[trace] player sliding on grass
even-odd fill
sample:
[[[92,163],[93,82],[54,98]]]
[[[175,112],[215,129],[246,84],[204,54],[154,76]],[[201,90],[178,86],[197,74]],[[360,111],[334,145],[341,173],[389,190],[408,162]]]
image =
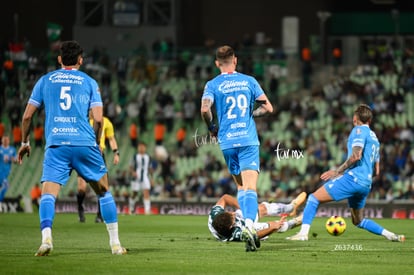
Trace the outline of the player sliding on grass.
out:
[[[217,48],[215,65],[220,69],[221,74],[206,83],[201,101],[201,115],[206,124],[211,135],[217,138],[229,171],[237,185],[242,187],[238,190],[237,199],[244,217],[246,225],[243,231],[247,251],[256,251],[260,246],[260,241],[253,226],[258,210],[257,193],[257,182],[260,169],[259,150],[259,143],[255,121],[253,117],[273,112],[273,107],[257,81],[253,77],[236,72],[237,60],[233,49],[227,45]],[[218,128],[214,123],[211,109],[214,103],[217,113]],[[259,107],[254,110],[255,101],[262,103]]]
[[[66,41],[61,44],[58,60],[62,68],[49,73],[39,79],[35,85],[26,107],[22,120],[22,143],[18,153],[18,160],[21,165],[24,155],[29,156],[31,151],[29,140],[30,127],[33,116],[37,110],[44,107],[45,117],[46,146],[43,164],[42,183],[42,195],[40,201],[39,213],[42,242],[35,256],[46,256],[53,250],[52,235],[52,227],[55,214],[55,202],[61,187],[65,185],[69,179],[72,170],[76,170],[79,176],[86,180],[98,196],[103,219],[106,225],[109,236],[109,241],[112,253],[117,255],[126,254],[126,249],[121,246],[118,233],[117,208],[108,184],[107,169],[99,147],[103,121],[103,105],[97,82],[86,74],[78,70],[83,62],[83,50],[76,41]],[[89,124],[89,110],[91,110],[92,118],[94,120],[93,127]]]
[[[404,235],[398,235],[385,229],[374,221],[363,217],[363,212],[367,197],[371,189],[372,177],[380,174],[380,143],[375,133],[369,128],[373,115],[370,107],[362,103],[355,111],[353,117],[353,123],[354,127],[349,135],[347,144],[348,156],[346,161],[335,170],[330,170],[322,174],[320,178],[327,182],[313,193],[309,195],[303,214],[303,221],[300,232],[293,236],[286,238],[295,241],[307,241],[311,223],[316,215],[319,204],[334,201],[348,200],[348,204],[351,210],[352,221],[354,225],[375,234],[384,236],[387,240],[398,242],[402,242],[406,239]]]
[[[245,226],[245,220],[236,199],[228,194],[222,196],[212,208],[209,214],[208,221],[209,230],[216,239],[222,241],[245,241],[242,232]],[[253,226],[257,233],[258,238],[262,239],[275,232],[281,233],[293,228],[301,224],[302,219],[301,215],[286,222],[284,217],[278,221],[259,222],[259,219],[265,216],[274,216],[286,214],[290,214],[290,216],[295,216],[297,212],[298,207],[304,203],[306,199],[306,193],[302,191],[290,204],[274,203],[262,202],[258,208],[258,215],[257,215]],[[237,209],[234,211],[226,211],[226,207],[231,207]]]

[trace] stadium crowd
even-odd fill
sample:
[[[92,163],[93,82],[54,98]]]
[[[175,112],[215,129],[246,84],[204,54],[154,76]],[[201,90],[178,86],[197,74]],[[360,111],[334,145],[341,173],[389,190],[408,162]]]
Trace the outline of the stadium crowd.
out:
[[[319,175],[331,165],[342,151],[347,134],[352,126],[351,116],[355,103],[368,103],[375,111],[373,127],[382,143],[381,160],[381,175],[375,178],[370,198],[379,200],[414,199],[413,187],[414,181],[413,121],[408,119],[409,100],[414,90],[414,58],[412,49],[408,48],[398,57],[393,55],[392,46],[377,52],[350,73],[338,73],[321,84],[315,83],[311,89],[299,89],[282,95],[276,91],[267,92],[270,100],[276,104],[276,110],[273,114],[257,120],[261,141],[261,170],[269,174],[270,185],[259,193],[261,199],[294,197],[302,191],[311,192],[320,185]],[[86,57],[83,69],[99,80],[106,114],[114,124],[117,135],[131,137],[131,144],[125,143],[119,146],[133,146],[140,139],[153,146],[163,146],[168,153],[167,157],[161,158],[153,153],[153,165],[156,171],[151,192],[153,198],[177,198],[182,200],[210,198],[218,198],[224,193],[235,194],[236,188],[220,156],[199,150],[194,138],[198,133],[207,134],[199,113],[200,99],[204,83],[216,73],[211,53],[200,55],[186,51],[167,60],[152,59],[157,53],[150,54],[141,47],[129,56],[120,56],[112,60],[104,49],[95,48]],[[53,65],[49,58],[56,53],[29,57],[24,65],[13,64],[3,50],[0,86],[0,102],[2,119],[7,131],[18,131],[23,108],[35,80]],[[113,175],[109,175],[116,195],[120,197],[126,197],[130,179],[128,167],[122,167]],[[242,46],[245,56],[237,70],[251,74],[264,71],[259,66],[269,56],[265,54],[258,59]],[[293,159],[289,161],[278,160],[276,153],[281,145],[287,150],[300,152],[306,161],[301,167]],[[200,162],[191,169],[180,167],[185,159]],[[261,78],[265,87],[270,88],[265,73]],[[135,137],[127,132],[134,127]],[[36,122],[41,123],[43,117],[39,115]],[[157,129],[157,138],[152,130]]]

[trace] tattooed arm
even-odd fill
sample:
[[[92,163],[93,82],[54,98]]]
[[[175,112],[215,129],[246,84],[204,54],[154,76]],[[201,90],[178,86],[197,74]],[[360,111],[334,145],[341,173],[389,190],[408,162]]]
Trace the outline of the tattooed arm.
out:
[[[201,114],[202,118],[206,124],[211,135],[216,136],[218,131],[217,127],[213,122],[213,115],[211,111],[212,102],[210,99],[204,98],[206,99],[202,99],[201,106]]]
[[[340,165],[338,169],[334,170],[330,170],[323,173],[320,178],[325,181],[336,177],[341,174],[347,169],[353,166],[356,162],[360,160],[362,156],[362,147],[356,146],[352,148],[352,153],[350,157],[341,165]]]
[[[256,102],[260,103],[261,104],[258,108],[253,111],[253,116],[256,117],[261,116],[267,113],[272,113],[273,111],[273,107],[272,105],[265,94],[264,94],[257,98]]]

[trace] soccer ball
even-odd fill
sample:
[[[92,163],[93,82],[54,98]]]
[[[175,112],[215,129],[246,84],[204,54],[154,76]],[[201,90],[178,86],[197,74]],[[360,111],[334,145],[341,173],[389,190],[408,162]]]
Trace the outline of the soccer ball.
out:
[[[335,236],[339,236],[343,234],[345,232],[346,228],[346,223],[344,219],[342,217],[338,216],[331,216],[327,221],[325,227],[326,225],[326,229],[329,234]]]

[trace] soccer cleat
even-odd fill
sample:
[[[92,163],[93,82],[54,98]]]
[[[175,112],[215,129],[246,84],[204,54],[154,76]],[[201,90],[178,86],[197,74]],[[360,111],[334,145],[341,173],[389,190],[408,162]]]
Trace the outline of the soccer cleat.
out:
[[[95,223],[102,223],[103,221],[103,220],[100,216],[96,216]]]
[[[297,233],[297,234],[290,237],[287,237],[286,240],[299,241],[306,241],[308,240],[308,236],[307,235],[303,235],[299,233]]]
[[[396,242],[405,242],[405,236],[403,235],[399,235],[395,234],[392,238],[391,241]]]
[[[295,216],[298,208],[306,201],[307,196],[306,192],[302,192],[293,200],[292,200],[291,204],[293,205],[293,209],[289,216]]]
[[[255,230],[253,229],[249,230],[249,229],[245,227],[242,232],[242,236],[241,238],[246,244],[246,252],[253,251],[257,251],[258,248],[260,248],[260,240]]]
[[[35,256],[48,256],[53,249],[52,239],[51,238],[47,238],[45,242],[43,242],[35,254]]]
[[[300,215],[294,218],[295,224],[294,228],[295,227],[298,226],[302,224],[303,214]]]
[[[86,219],[85,220],[84,210],[82,209],[83,210],[79,210],[78,213],[79,217],[79,221],[82,223],[84,223]]]
[[[127,249],[119,245],[113,245],[112,247],[111,245],[112,254],[115,255],[122,255],[127,254]]]

